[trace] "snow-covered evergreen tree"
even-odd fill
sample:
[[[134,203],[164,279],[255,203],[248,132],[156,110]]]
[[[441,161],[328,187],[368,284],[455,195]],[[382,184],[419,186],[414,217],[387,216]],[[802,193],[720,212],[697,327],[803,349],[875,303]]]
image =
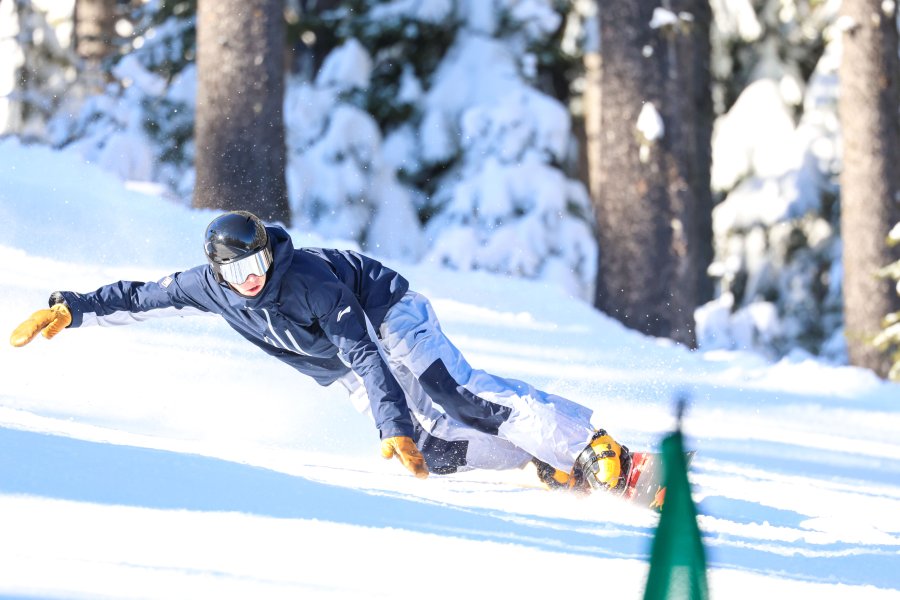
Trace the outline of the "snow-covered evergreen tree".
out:
[[[828,27],[836,16],[837,3],[723,0],[714,3],[717,25],[713,65],[721,80],[717,96],[724,113],[717,121],[714,134],[712,185],[724,198],[714,211],[716,259],[710,270],[719,282],[718,298],[698,311],[698,334],[702,348],[737,348],[757,350],[776,358],[798,347],[842,362],[846,355],[842,336],[841,271],[836,177],[840,170],[839,131],[836,108],[839,42],[832,42]]]
[[[50,127],[49,140],[53,145],[77,151],[88,160],[126,179],[162,183],[179,198],[189,198],[193,185],[193,127],[196,80],[194,61],[195,43],[195,13],[190,3],[154,0],[139,7],[130,17],[135,31],[129,36],[111,68],[110,81],[103,93],[79,99],[58,112]]]
[[[396,170],[384,158],[382,134],[374,117],[351,101],[370,85],[373,61],[360,43],[352,38],[328,55],[314,82],[293,79],[288,85],[285,112],[287,128],[289,198],[295,223],[331,238],[352,240],[364,248],[383,256],[417,259],[422,253],[421,227],[412,203],[412,190],[397,179]]]
[[[13,134],[37,141],[45,141],[47,122],[58,109],[62,100],[72,94],[80,61],[72,49],[73,16],[74,0],[57,1],[49,0],[10,0],[0,3],[0,134]]]
[[[884,323],[884,330],[873,340],[876,346],[891,353],[893,364],[888,375],[891,380],[900,381],[900,310],[886,315]],[[900,261],[896,261],[883,269],[880,275],[896,281],[896,291],[900,296]],[[890,232],[888,242],[892,246],[900,245],[900,223],[897,223]]]
[[[425,96],[418,138],[423,163],[430,166],[458,154],[459,158],[441,177],[431,202],[438,210],[427,226],[431,245],[429,259],[460,268],[476,268],[561,282],[571,293],[588,298],[596,272],[596,245],[592,235],[589,197],[583,184],[569,177],[560,167],[570,161],[570,117],[565,105],[536,88],[537,57],[529,50],[554,35],[561,26],[561,16],[549,2],[487,2],[492,11],[473,0],[461,5],[462,27]]]
[[[462,269],[478,269],[553,280],[579,296],[588,297],[595,274],[596,249],[591,230],[589,198],[583,185],[567,175],[561,167],[571,161],[571,122],[565,105],[536,87],[540,64],[550,39],[558,40],[563,16],[549,0],[492,1],[476,0],[352,1],[335,15],[340,36],[353,36],[326,62],[315,83],[320,93],[336,79],[332,71],[353,71],[356,83],[336,92],[347,104],[339,119],[357,119],[353,132],[373,138],[349,104],[371,115],[383,140],[380,156],[391,175],[368,175],[374,182],[386,176],[391,198],[368,197],[375,207],[354,206],[345,195],[333,202],[323,200],[323,185],[299,185],[302,209],[312,224],[339,223],[343,214],[353,222],[351,230],[365,245],[384,245],[394,234],[382,232],[378,219],[367,222],[365,215],[388,201],[401,203],[401,225],[409,234],[407,202],[412,202],[427,241],[426,260]],[[295,164],[302,164],[306,150],[295,157]],[[362,154],[376,156],[373,144]],[[319,122],[334,124],[334,120],[324,117]],[[345,163],[348,153],[337,154]],[[348,193],[359,194],[360,185]]]

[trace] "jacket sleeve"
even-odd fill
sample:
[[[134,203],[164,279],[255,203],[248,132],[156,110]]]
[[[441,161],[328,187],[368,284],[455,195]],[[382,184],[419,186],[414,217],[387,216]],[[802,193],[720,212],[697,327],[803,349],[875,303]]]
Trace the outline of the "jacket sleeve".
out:
[[[195,285],[196,274],[186,272],[172,274],[156,282],[120,281],[106,285],[90,293],[78,293],[69,291],[55,292],[50,301],[60,299],[66,303],[72,315],[72,327],[96,325],[106,326],[125,325],[156,317],[192,315],[211,312],[209,308],[204,307],[190,295],[183,284]]]
[[[338,347],[340,355],[363,380],[375,420],[382,439],[397,436],[413,436],[413,426],[403,391],[388,367],[386,358],[373,328],[357,299],[348,287],[338,282],[319,284],[310,294],[310,308],[326,336]]]

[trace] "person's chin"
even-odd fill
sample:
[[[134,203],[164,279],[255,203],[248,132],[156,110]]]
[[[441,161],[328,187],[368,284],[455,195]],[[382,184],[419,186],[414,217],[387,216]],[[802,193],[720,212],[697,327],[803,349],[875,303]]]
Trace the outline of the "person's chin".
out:
[[[241,296],[251,298],[257,296],[263,289],[265,284],[263,283],[251,288],[244,288],[232,285],[232,289]]]

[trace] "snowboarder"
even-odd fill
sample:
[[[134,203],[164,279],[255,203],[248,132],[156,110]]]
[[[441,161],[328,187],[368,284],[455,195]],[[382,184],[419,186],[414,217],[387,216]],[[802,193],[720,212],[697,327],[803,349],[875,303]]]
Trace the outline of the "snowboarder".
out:
[[[38,310],[12,333],[11,344],[24,347],[41,331],[48,340],[67,327],[127,324],[158,316],[216,313],[249,342],[326,386],[340,381],[359,410],[371,415],[380,433],[382,456],[395,457],[418,478],[473,468],[496,469],[520,468],[532,460],[541,479],[550,488],[621,490],[629,463],[629,450],[590,423],[591,411],[572,401],[540,391],[524,382],[498,377],[472,367],[443,333],[428,299],[412,290],[402,276],[373,259],[351,251],[314,248],[295,249],[287,232],[278,226],[266,226],[252,213],[237,211],[215,217],[206,230],[204,249],[209,263],[150,282],[118,281],[90,293],[52,292],[48,309]]]

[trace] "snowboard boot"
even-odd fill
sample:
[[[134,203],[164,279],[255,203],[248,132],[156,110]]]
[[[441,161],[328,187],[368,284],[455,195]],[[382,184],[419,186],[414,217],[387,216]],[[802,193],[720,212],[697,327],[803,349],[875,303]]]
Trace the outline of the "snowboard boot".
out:
[[[589,489],[584,482],[580,469],[576,469],[571,472],[564,472],[536,458],[532,458],[532,463],[536,466],[538,478],[550,491],[562,490],[588,492]]]
[[[586,486],[592,491],[623,492],[626,484],[626,480],[631,464],[631,455],[627,447],[619,444],[603,429],[597,430],[588,446],[580,453],[576,460],[573,472],[580,472]]]

